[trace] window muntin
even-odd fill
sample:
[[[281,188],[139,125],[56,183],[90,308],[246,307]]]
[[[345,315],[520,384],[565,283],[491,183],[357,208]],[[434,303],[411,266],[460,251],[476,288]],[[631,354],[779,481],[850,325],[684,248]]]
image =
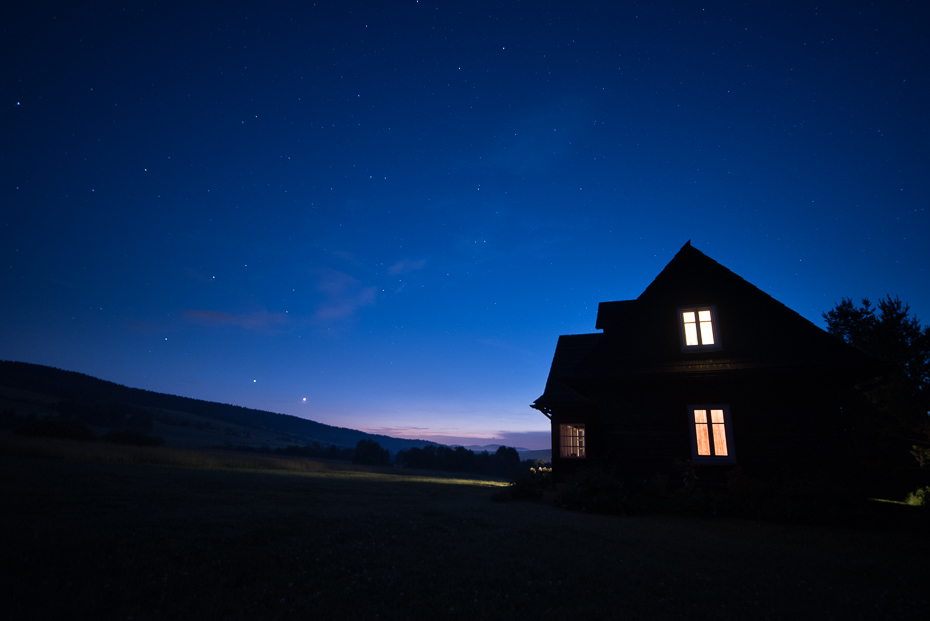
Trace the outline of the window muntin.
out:
[[[682,351],[706,350],[711,349],[720,349],[720,343],[716,328],[716,313],[714,307],[679,309],[680,324],[682,333]]]
[[[692,441],[692,457],[695,462],[720,463],[735,463],[732,436],[732,427],[728,405],[700,405],[688,407]]]
[[[586,458],[585,441],[585,425],[581,424],[562,424],[560,427],[560,457],[567,458]]]

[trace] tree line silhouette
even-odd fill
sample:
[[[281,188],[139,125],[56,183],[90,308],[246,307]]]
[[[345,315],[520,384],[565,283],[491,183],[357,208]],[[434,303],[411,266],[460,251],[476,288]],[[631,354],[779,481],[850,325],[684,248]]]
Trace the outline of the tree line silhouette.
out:
[[[460,446],[454,448],[442,445],[408,449],[397,452],[392,461],[390,450],[381,447],[379,443],[368,439],[361,439],[354,448],[335,445],[324,445],[318,442],[303,446],[293,445],[271,449],[268,445],[257,447],[244,444],[234,445],[230,443],[212,448],[289,456],[348,461],[356,464],[388,466],[392,464],[398,467],[504,477],[512,476],[520,469],[521,463],[520,455],[515,448],[500,446],[494,454],[487,451],[478,453]]]
[[[394,464],[408,468],[479,474],[505,477],[513,475],[520,467],[521,459],[515,448],[500,446],[494,454],[484,451],[477,453],[460,446],[453,448],[441,445],[401,450],[396,454]]]

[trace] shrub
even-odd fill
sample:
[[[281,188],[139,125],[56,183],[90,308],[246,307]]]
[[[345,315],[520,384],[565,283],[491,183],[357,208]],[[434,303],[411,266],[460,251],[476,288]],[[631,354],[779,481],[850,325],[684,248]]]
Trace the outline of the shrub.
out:
[[[492,500],[497,501],[522,500],[537,500],[542,498],[545,490],[552,485],[551,468],[531,468],[529,472],[516,476],[509,486],[499,489],[492,494]]]
[[[623,513],[629,496],[627,489],[620,481],[597,469],[592,469],[578,474],[556,497],[557,503],[568,508],[607,514],[618,514]]]
[[[905,501],[908,505],[925,507],[930,506],[930,486],[926,486],[908,494]]]

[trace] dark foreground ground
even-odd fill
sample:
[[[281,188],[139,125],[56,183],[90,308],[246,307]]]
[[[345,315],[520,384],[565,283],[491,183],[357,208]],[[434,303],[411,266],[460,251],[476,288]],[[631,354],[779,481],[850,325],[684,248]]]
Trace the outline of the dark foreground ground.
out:
[[[7,444],[0,446],[0,610],[4,619],[554,619],[558,618],[819,619],[925,619],[930,605],[930,537],[911,528],[836,529],[744,521],[661,517],[605,517],[565,511],[546,504],[491,502],[492,484],[333,469],[312,465],[291,473],[205,468],[216,463],[175,465],[83,459]]]

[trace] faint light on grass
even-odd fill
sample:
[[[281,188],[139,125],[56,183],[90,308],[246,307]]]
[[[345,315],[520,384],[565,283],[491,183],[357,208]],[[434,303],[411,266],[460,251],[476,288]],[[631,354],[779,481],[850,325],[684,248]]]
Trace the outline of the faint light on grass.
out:
[[[118,445],[101,442],[81,442],[51,438],[38,438],[13,436],[0,442],[0,454],[40,457],[47,457],[115,463],[165,465],[185,468],[215,470],[236,470],[317,477],[392,482],[489,487],[502,487],[509,484],[499,481],[453,476],[409,474],[405,471],[382,467],[357,466],[346,463],[321,462],[310,459],[257,454],[246,454],[220,450]]]

